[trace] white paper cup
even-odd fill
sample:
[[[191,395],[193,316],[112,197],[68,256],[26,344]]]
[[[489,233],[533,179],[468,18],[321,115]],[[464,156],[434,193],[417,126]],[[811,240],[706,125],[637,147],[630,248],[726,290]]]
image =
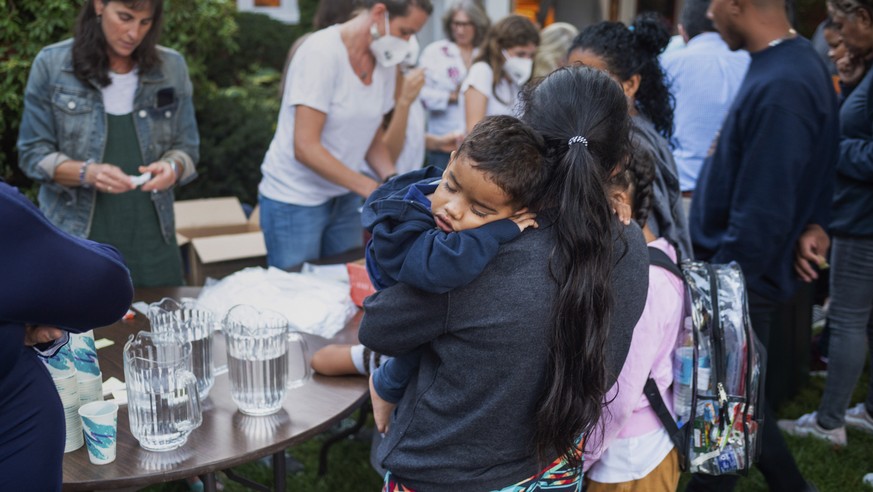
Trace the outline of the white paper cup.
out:
[[[78,406],[79,402],[78,385],[78,380],[76,371],[73,369],[63,374],[53,375],[53,381],[60,397],[62,403],[65,408],[73,405]]]
[[[102,374],[93,375],[81,372],[77,372],[79,402],[83,405],[90,402],[103,400],[102,379]]]
[[[117,420],[118,406],[115,402],[107,401],[96,401],[81,406],[78,411],[81,421],[90,462],[99,465],[113,462],[116,457],[117,431]]]

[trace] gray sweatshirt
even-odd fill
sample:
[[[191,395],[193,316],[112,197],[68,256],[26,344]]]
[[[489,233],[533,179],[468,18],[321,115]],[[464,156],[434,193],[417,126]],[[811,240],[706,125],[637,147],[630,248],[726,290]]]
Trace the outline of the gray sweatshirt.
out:
[[[548,259],[554,244],[553,227],[544,226],[527,230],[513,242],[502,246],[498,255],[474,282],[444,294],[429,294],[401,284],[379,291],[365,301],[365,312],[359,333],[361,343],[379,352],[395,356],[423,345],[421,365],[398,406],[393,425],[378,451],[377,461],[402,483],[419,492],[492,490],[516,483],[540,472],[533,443],[534,419],[546,378],[548,356],[547,337],[556,285],[548,273]],[[606,356],[610,387],[623,366],[634,327],[645,305],[648,280],[648,255],[640,229],[632,224],[615,241],[616,266],[613,279],[615,305]]]

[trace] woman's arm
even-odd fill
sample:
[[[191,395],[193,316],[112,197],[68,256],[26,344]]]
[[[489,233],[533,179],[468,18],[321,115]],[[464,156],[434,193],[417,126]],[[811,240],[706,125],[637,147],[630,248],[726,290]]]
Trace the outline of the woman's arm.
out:
[[[119,253],[110,246],[74,237],[53,226],[33,204],[12,187],[0,182],[0,238],[0,271],[4,272],[0,283],[0,320],[15,323],[54,326],[71,331],[83,331],[113,323],[125,314],[134,295],[129,273]]]
[[[396,174],[395,160],[391,158],[389,150],[384,140],[384,131],[380,126],[377,131],[366,155],[366,159],[369,165],[383,181]]]
[[[326,119],[326,114],[310,107],[299,104],[296,108],[294,131],[294,151],[296,159],[324,178],[363,197],[369,196],[379,185],[376,181],[347,167],[332,155],[323,145],[321,141],[321,135]],[[371,145],[371,152],[376,142],[382,149],[376,152],[383,159],[388,159],[387,150],[381,140],[381,128],[377,133]],[[368,150],[368,161],[371,154]]]
[[[35,59],[30,71],[24,94],[24,106],[17,144],[19,151],[19,166],[28,177],[42,184],[50,183],[54,180],[57,168],[62,164],[71,160],[71,157],[60,152],[51,102],[52,92],[50,88],[53,69],[46,58],[45,52],[40,52]]]
[[[398,71],[397,87],[399,88],[390,122],[383,136],[383,140],[387,147],[391,161],[395,163],[404,148],[409,112],[412,104],[417,104],[416,100],[424,84],[425,78],[423,69],[415,69],[404,75]]]
[[[466,132],[470,133],[475,125],[486,116],[488,97],[473,86],[469,86],[464,94],[465,98],[465,108]]]

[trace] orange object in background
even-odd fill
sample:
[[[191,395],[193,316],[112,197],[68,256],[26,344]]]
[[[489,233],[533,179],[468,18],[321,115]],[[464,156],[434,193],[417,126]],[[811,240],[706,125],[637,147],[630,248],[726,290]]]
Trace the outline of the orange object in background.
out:
[[[364,299],[376,291],[369,278],[363,259],[346,264],[349,277],[350,291],[350,295],[355,305],[361,307]]]
[[[515,6],[513,13],[527,17],[536,24],[537,22],[537,14],[539,10],[540,0],[518,0],[515,2]],[[538,26],[541,28],[553,23],[554,21],[554,9],[550,8],[544,24],[543,26]]]

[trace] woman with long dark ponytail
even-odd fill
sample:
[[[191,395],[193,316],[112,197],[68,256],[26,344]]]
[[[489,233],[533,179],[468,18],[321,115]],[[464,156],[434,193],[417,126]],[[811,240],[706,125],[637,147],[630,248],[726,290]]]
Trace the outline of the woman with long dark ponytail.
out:
[[[622,368],[634,326],[645,304],[648,258],[638,225],[622,226],[607,199],[604,182],[621,169],[628,151],[630,123],[622,90],[610,77],[594,69],[576,67],[559,69],[523,93],[523,121],[543,135],[547,148],[541,172],[538,211],[539,228],[524,231],[516,240],[506,244],[478,278],[466,286],[441,295],[428,294],[401,284],[381,291],[367,299],[359,335],[362,343],[381,353],[396,355],[420,347],[423,353],[418,374],[408,386],[376,458],[389,472],[384,490],[523,490],[577,491],[581,485],[581,438],[600,417],[604,396]]]
[[[670,36],[657,14],[641,14],[629,27],[620,22],[601,22],[587,27],[575,38],[568,54],[568,63],[585,65],[605,71],[621,84],[628,102],[627,107],[633,122],[632,140],[640,153],[647,154],[656,164],[656,179],[654,187],[655,205],[647,223],[654,233],[676,244],[683,258],[693,257],[686,215],[682,206],[678,172],[669,143],[673,130],[673,99],[658,58],[669,42]]]
[[[554,209],[555,246],[551,255],[550,272],[559,288],[554,304],[552,325],[549,335],[550,352],[546,388],[536,421],[536,443],[541,457],[563,452],[572,461],[573,440],[587,430],[599,417],[607,380],[611,378],[603,359],[612,305],[611,276],[613,265],[613,235],[618,225],[606,196],[605,183],[627,154],[630,119],[618,112],[610,114],[613,109],[624,108],[624,96],[613,81],[589,69],[561,70],[523,94],[524,112],[522,119],[543,135],[551,151],[553,175],[545,195]],[[590,94],[600,94],[599,104],[591,104]]]

